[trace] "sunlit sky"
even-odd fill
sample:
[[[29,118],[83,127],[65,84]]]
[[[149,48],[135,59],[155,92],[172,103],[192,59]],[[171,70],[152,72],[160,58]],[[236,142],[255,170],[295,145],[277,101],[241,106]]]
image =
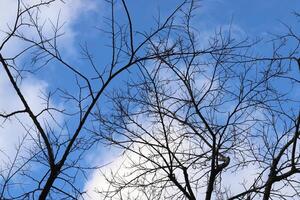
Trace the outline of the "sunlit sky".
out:
[[[258,38],[263,38],[266,44],[271,35],[269,34],[280,34],[286,31],[285,23],[293,27],[297,27],[300,19],[295,17],[293,11],[300,11],[300,0],[294,0],[284,1],[282,0],[203,0],[198,3],[200,6],[196,12],[194,19],[194,26],[199,32],[199,37],[203,39],[203,44],[217,30],[230,28],[236,38],[249,38],[254,40]],[[85,69],[85,61],[80,53],[80,45],[87,45],[95,59],[95,63],[100,66],[109,64],[111,54],[108,46],[110,42],[107,34],[103,33],[100,29],[107,29],[108,27],[104,18],[110,16],[110,6],[103,0],[65,0],[64,4],[61,2],[57,3],[46,12],[46,18],[49,17],[53,20],[61,13],[60,23],[65,23],[62,29],[63,35],[59,41],[59,48],[64,58],[70,63],[77,66],[81,69]],[[170,14],[181,1],[179,0],[127,0],[129,10],[132,16],[132,20],[134,30],[144,32],[155,26],[155,20],[159,15],[162,19]],[[74,81],[74,76],[67,75],[65,71],[61,72],[54,61],[47,69],[42,69],[37,76],[33,77],[29,76],[22,88],[27,96],[26,97],[32,101],[37,110],[41,107],[37,106],[39,93],[41,91],[48,92],[62,86],[69,88],[68,84]],[[14,124],[5,124],[0,129],[0,146],[11,154],[15,151],[13,147],[18,141],[17,137],[21,129]],[[0,111],[8,111],[18,107],[16,97],[13,93],[6,78],[0,73]],[[0,0],[0,29],[5,30],[7,25],[14,19],[15,0]],[[104,164],[114,159],[115,153],[109,151],[100,144],[94,148],[93,152],[85,158],[87,162],[95,162],[95,164]],[[5,55],[13,54],[23,47],[18,42],[12,42],[1,53]],[[89,176],[90,180],[83,182],[78,182],[78,184],[89,189],[96,184],[95,179],[92,172]],[[109,91],[122,85],[122,80],[116,80],[108,90]],[[120,16],[124,15],[124,11],[121,6],[116,6],[116,15]],[[268,48],[262,48],[261,53],[267,53]],[[85,72],[88,76],[92,76],[91,72],[87,69]],[[119,17],[120,23],[127,18]],[[54,101],[53,104],[60,105],[60,101]],[[125,73],[124,77],[131,76]],[[105,102],[105,97],[100,100]],[[22,61],[26,63],[26,59]]]

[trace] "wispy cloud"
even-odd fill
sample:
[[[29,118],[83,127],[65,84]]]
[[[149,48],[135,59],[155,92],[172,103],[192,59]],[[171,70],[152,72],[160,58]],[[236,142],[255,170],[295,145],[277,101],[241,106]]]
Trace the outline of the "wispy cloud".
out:
[[[60,45],[65,48],[61,50],[65,52],[73,48],[75,43],[74,39],[77,33],[77,32],[73,27],[74,23],[83,15],[90,11],[97,8],[97,4],[96,1],[88,0],[68,0],[64,3],[61,1],[57,1],[48,6],[40,7],[39,20],[43,25],[44,34],[49,34],[53,32],[53,24],[58,23],[63,26],[60,31],[61,33],[65,33],[60,39]],[[0,129],[0,150],[3,152],[0,156],[1,161],[6,160],[9,157],[13,157],[16,152],[16,146],[26,133],[26,131],[23,126],[30,129],[32,122],[26,114],[20,114],[17,118],[12,116],[9,120],[0,119],[1,126]],[[41,98],[42,94],[46,94],[48,91],[48,85],[51,84],[46,82],[38,77],[30,76],[26,76],[22,82],[20,82],[20,87],[23,94],[34,112],[37,113],[41,111],[45,107],[44,102]],[[2,69],[0,69],[0,112],[7,113],[23,108],[21,103],[6,75]],[[0,42],[2,42],[10,31],[10,29],[13,25],[16,18],[17,8],[17,1],[5,0],[0,0],[0,6],[1,10],[0,15]],[[24,48],[25,44],[18,39],[12,38],[1,51],[1,53],[5,58],[15,54]],[[38,37],[32,28],[28,28],[22,33],[31,38]],[[29,6],[39,2],[39,0],[33,0],[29,1],[23,1],[24,5]],[[30,136],[27,141],[29,146],[32,142]],[[59,105],[52,105],[55,107],[59,107]]]

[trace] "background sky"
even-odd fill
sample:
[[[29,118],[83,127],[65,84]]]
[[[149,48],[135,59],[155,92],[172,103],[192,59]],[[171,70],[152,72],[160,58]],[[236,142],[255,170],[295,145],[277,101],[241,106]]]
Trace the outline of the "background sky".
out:
[[[299,27],[299,20],[293,14],[294,10],[300,12],[300,1],[296,0],[283,1],[281,0],[270,0],[266,1],[258,0],[204,0],[199,3],[200,7],[197,11],[194,21],[194,25],[199,31],[199,36],[204,44],[213,33],[220,28],[227,30],[230,26],[234,35],[239,38],[265,38],[265,42],[260,51],[265,54],[269,47],[268,38],[270,38],[270,33],[282,33],[286,31],[283,23],[287,23],[293,27]],[[77,66],[89,76],[92,76],[91,70],[85,68],[85,61],[80,53],[80,45],[87,45],[94,57],[97,65],[102,66],[109,64],[111,54],[108,47],[109,41],[106,34],[98,30],[108,28],[104,18],[110,14],[109,5],[101,0],[65,0],[65,3],[59,2],[54,4],[48,8],[44,8],[42,17],[54,20],[60,15],[60,23],[65,23],[61,32],[66,33],[59,40],[59,47],[65,59],[70,63]],[[26,97],[31,104],[34,110],[40,110],[42,106],[39,97],[41,92],[47,92],[55,90],[57,87],[74,88],[70,84],[74,82],[74,77],[69,75],[65,71],[61,71],[54,61],[49,67],[40,71],[37,76],[28,76],[22,84],[22,89]],[[135,31],[149,31],[151,27],[155,26],[155,18],[160,14],[161,18],[168,16],[181,1],[177,0],[128,0],[128,8],[132,15],[133,23],[133,27]],[[16,121],[10,121],[3,124],[0,128],[0,149],[4,149],[10,157],[15,151],[15,147],[22,133],[22,128]],[[19,102],[1,68],[0,70],[0,111],[8,112],[20,106]],[[15,0],[0,0],[0,30],[7,30],[7,24],[12,24],[15,14],[16,4]],[[100,145],[95,147],[94,151],[85,158],[85,162],[95,162],[95,164],[104,164],[114,159],[117,153]],[[98,172],[92,172],[89,176],[89,180],[76,183],[91,191],[101,180]],[[1,53],[6,56],[12,55],[22,48],[23,44],[16,41],[11,41],[5,49]],[[122,85],[122,80],[115,80],[109,90],[112,90]],[[56,106],[71,106],[55,100],[51,103]],[[122,16],[124,14],[121,7],[117,7],[116,15]],[[50,32],[50,25],[46,23],[45,32]],[[24,116],[24,120],[30,123],[28,119]],[[122,23],[125,18],[119,18]],[[125,74],[125,79],[131,74]],[[7,158],[4,156],[0,157],[2,160]],[[0,32],[0,41],[3,37]],[[28,63],[26,59],[21,62]],[[114,165],[117,166],[119,161]]]

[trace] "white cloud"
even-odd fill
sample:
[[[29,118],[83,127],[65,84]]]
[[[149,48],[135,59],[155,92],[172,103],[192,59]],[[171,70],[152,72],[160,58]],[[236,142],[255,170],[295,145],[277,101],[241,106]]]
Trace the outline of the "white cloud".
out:
[[[72,27],[77,20],[83,15],[88,12],[93,11],[100,8],[97,2],[92,0],[68,0],[64,1],[65,3],[61,1],[57,0],[48,6],[44,6],[40,7],[39,18],[39,25],[43,25],[43,31],[44,35],[53,35],[53,24],[55,25],[58,20],[59,26],[63,25],[59,33],[64,34],[59,40],[60,46],[64,47],[63,51],[71,51],[73,48],[70,46],[74,44],[74,38],[77,33],[75,29]],[[7,32],[10,32],[9,28],[13,27],[16,17],[17,5],[17,1],[5,0],[0,0],[0,8],[6,8],[1,10],[0,15],[0,41],[3,41],[7,36]],[[1,53],[6,55],[13,55],[24,47],[24,43],[19,40],[13,37],[7,44]],[[24,34],[30,38],[38,36],[35,31],[33,27],[23,27],[22,32]],[[41,0],[23,0],[24,4],[28,7],[37,3]],[[24,21],[29,20],[28,16],[24,14]]]
[[[107,178],[118,181],[124,180],[128,181],[137,176],[138,174],[137,168],[131,166],[133,160],[138,162],[142,158],[136,154],[128,152],[121,157],[119,154],[108,152],[101,162],[110,164],[98,170],[96,170],[91,174],[90,178],[86,183],[83,190],[87,192],[85,198],[85,199],[90,200],[97,199],[101,199],[104,197],[98,191],[113,191],[115,188],[105,179]],[[239,170],[232,169],[222,172],[222,181],[220,186],[221,188],[220,192],[226,192],[229,196],[233,196],[243,192],[251,187],[257,180],[257,179],[264,169],[255,164],[250,164]],[[128,187],[122,189],[122,197],[125,199],[138,199],[142,200],[146,199],[138,188],[138,190],[134,187]],[[282,183],[274,184],[274,188],[280,188],[279,191],[283,194],[294,194],[293,188]],[[206,182],[198,182],[198,186],[200,185],[204,186],[195,191],[198,199],[205,199]],[[189,174],[197,176],[202,176],[203,174],[196,169],[190,168]],[[170,187],[167,192],[169,195],[179,191],[174,187]],[[261,177],[263,181],[266,181],[268,171],[265,171]],[[176,176],[179,181],[182,177],[182,173],[177,171]],[[146,149],[140,150],[147,156],[150,152]],[[157,175],[157,180],[165,175]],[[111,199],[120,199],[118,195]],[[217,199],[214,193],[213,195],[213,199]],[[222,200],[225,196],[217,198]],[[260,180],[257,184],[263,184]],[[259,199],[262,197],[259,196],[254,199]],[[143,176],[143,180],[148,178]],[[150,177],[150,182],[153,181]],[[193,180],[193,176],[190,179]]]
[[[86,183],[84,189],[87,193],[86,200],[101,199],[105,193],[105,191],[112,191],[116,188],[107,181],[107,179],[114,180],[114,184],[119,183],[123,184],[123,181],[130,182],[143,173],[143,169],[140,170],[135,163],[143,163],[141,168],[154,169],[158,167],[155,163],[165,166],[163,159],[159,156],[154,156],[156,153],[152,147],[156,148],[156,146],[142,144],[143,141],[147,141],[152,144],[158,145],[165,144],[164,138],[161,133],[160,135],[158,130],[162,126],[159,124],[153,125],[149,116],[147,117],[143,116],[138,120],[145,129],[153,133],[151,138],[148,134],[144,134],[139,138],[135,138],[132,135],[132,139],[142,142],[130,146],[133,151],[141,153],[144,157],[141,156],[129,150],[121,156],[119,152],[110,151],[102,157],[100,164],[111,163],[95,171],[91,174],[90,178]],[[175,140],[174,143],[170,143],[169,147],[176,155],[179,160],[184,158],[181,158],[181,153],[189,151],[196,145],[187,138],[182,141]],[[150,195],[156,195],[156,193],[148,188],[144,190],[143,188],[128,187],[123,189],[121,193],[123,198],[134,199],[146,199],[144,193],[152,191]],[[141,184],[145,180],[151,182],[168,176],[169,175],[162,170],[158,170],[154,173],[150,172],[140,177],[137,183]],[[170,138],[179,138],[179,134],[182,132],[182,128],[178,123],[173,121],[171,130],[172,132]],[[196,179],[202,175],[199,170],[190,168],[189,173],[192,174],[191,179]],[[168,196],[177,193],[176,187],[172,186],[164,191],[164,195]],[[177,168],[174,172],[176,175],[177,180],[184,182],[183,172]],[[165,148],[159,148],[159,151],[164,155],[164,159],[168,160],[169,159]],[[205,192],[205,188],[200,188],[197,192],[197,197],[201,198]],[[119,194],[112,199],[120,199]],[[159,188],[159,182],[154,187]],[[135,185],[135,182],[130,183]],[[104,192],[101,194],[98,192]]]
[[[0,149],[6,153],[11,159],[16,152],[16,146],[22,138],[26,132],[22,126],[15,117],[11,117],[10,119],[6,120],[0,118],[1,122],[0,135]],[[17,96],[6,75],[3,70],[0,70],[0,94],[1,98],[0,103],[0,113],[10,113],[17,110],[23,110],[24,108],[22,104]],[[46,91],[47,85],[45,82],[31,78],[29,80],[25,80],[22,84],[21,89],[28,102],[32,109],[34,113],[38,113],[40,111],[44,108],[43,101],[39,97],[40,93]],[[33,125],[27,114],[19,114],[18,119],[25,125],[29,127]]]
[[[41,7],[40,20],[42,24],[45,20],[44,30],[45,34],[51,33],[52,28],[50,21],[56,22],[58,16],[60,16],[60,22],[61,24],[65,23],[61,31],[61,32],[66,34],[61,39],[60,45],[64,47],[64,51],[71,49],[74,42],[74,38],[76,31],[73,27],[74,22],[80,18],[85,13],[94,9],[98,6],[95,1],[89,0],[66,0],[64,4],[62,1],[57,1],[48,6]],[[0,150],[5,152],[6,156],[0,155],[0,160],[7,159],[7,155],[10,159],[16,152],[16,146],[19,142],[26,132],[18,120],[29,127],[33,125],[27,114],[19,114],[17,119],[13,117],[3,123],[3,119],[0,117]],[[37,77],[31,76],[27,76],[20,85],[21,90],[26,99],[34,112],[38,113],[45,107],[44,102],[40,97],[43,94],[47,93],[49,83],[47,83]],[[16,110],[22,109],[23,107],[13,88],[1,66],[0,67],[0,112],[9,113]],[[13,0],[0,0],[0,6],[1,10],[0,15],[0,45],[6,36],[7,36],[5,32],[9,31],[8,27],[12,27],[16,16],[17,5],[17,1]],[[24,48],[24,43],[22,43],[17,39],[12,38],[4,47],[0,52],[5,58],[15,54]],[[25,34],[29,37],[37,37],[36,33],[31,29],[29,28],[25,30]],[[41,0],[24,0],[23,2],[28,5],[33,5]],[[55,108],[60,106],[52,104]]]
[[[85,183],[84,190],[87,191],[85,198],[88,200],[99,199],[100,197],[99,193],[97,192],[100,190],[104,190],[109,189],[110,185],[106,180],[104,174],[110,174],[111,172],[115,172],[120,171],[117,169],[121,169],[121,174],[122,173],[127,170],[121,167],[120,167],[125,160],[125,156],[120,156],[120,152],[114,151],[109,151],[101,156],[99,156],[103,159],[100,161],[93,161],[93,163],[98,163],[101,165],[109,164],[104,167],[98,170],[94,170],[90,176],[88,181]]]
[[[131,152],[122,157],[115,157],[115,160],[111,164],[104,167],[99,170],[95,170],[88,181],[85,185],[85,189],[87,192],[89,199],[102,199],[98,191],[107,190],[111,185],[106,181],[105,176],[112,178],[115,173],[118,173],[120,177],[128,181],[133,177],[138,175],[137,168],[132,167],[131,164],[132,160],[137,161],[137,162],[143,158]],[[235,170],[232,169],[222,172],[222,182],[220,186],[222,192],[226,189],[230,190],[230,195],[234,195],[244,191],[246,188],[250,188],[264,168],[260,167],[252,162],[245,166],[246,167]],[[130,194],[131,199],[147,199],[142,197],[141,198],[139,191],[132,188],[126,188],[123,193],[125,200],[128,194]],[[205,86],[207,90],[210,80],[204,77],[197,77],[195,81],[196,86],[199,87]],[[197,191],[197,199],[203,199],[205,194],[206,184],[204,177],[199,184],[204,186]],[[202,175],[199,169],[192,169],[191,167],[190,172],[193,181]],[[150,157],[151,152],[142,145],[140,146],[136,146],[136,149],[140,149],[146,156]],[[151,121],[150,117],[142,119],[141,124],[145,126],[148,131],[152,130],[150,127],[149,130],[147,124]],[[257,110],[250,116],[258,119],[263,117],[261,110]],[[183,141],[180,148],[192,148],[187,141]],[[171,79],[171,73],[162,73],[162,79]],[[266,180],[268,171],[264,171],[262,178],[264,182]],[[109,161],[114,160],[113,155],[108,154],[107,157]],[[287,193],[291,191],[291,187],[286,187],[283,191]],[[231,158],[231,163],[229,167],[233,165],[235,159],[233,155]],[[238,30],[232,34],[238,34],[234,37],[238,37],[239,31]],[[232,110],[233,105],[225,109],[227,110]],[[173,88],[179,88],[178,85],[173,85]],[[176,95],[180,95],[181,91],[177,91]],[[254,145],[259,145],[259,143],[253,141]],[[145,141],[152,141],[148,137]],[[177,177],[182,178],[179,172]],[[176,123],[174,127],[180,127]],[[240,124],[240,128],[244,127]],[[240,148],[238,144],[236,148]],[[250,126],[250,122],[249,124],[246,126]],[[118,197],[114,198],[118,200]]]

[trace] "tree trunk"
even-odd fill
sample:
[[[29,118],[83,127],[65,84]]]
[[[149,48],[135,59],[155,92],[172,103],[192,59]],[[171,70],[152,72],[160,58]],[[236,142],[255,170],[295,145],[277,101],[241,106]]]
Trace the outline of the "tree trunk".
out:
[[[49,177],[39,197],[39,200],[45,200],[49,193],[51,188],[59,173],[59,170],[55,170],[51,172]]]
[[[266,187],[264,191],[264,193],[263,200],[269,200],[272,187],[273,183],[270,182]]]
[[[215,172],[216,171],[212,170],[210,176],[208,184],[206,193],[206,197],[205,200],[211,200],[212,194],[214,188],[214,184],[216,176]]]

